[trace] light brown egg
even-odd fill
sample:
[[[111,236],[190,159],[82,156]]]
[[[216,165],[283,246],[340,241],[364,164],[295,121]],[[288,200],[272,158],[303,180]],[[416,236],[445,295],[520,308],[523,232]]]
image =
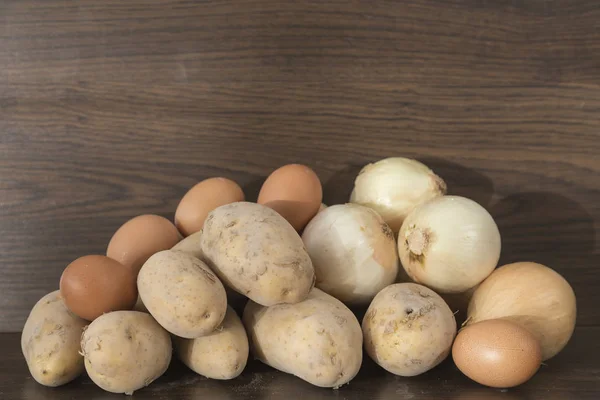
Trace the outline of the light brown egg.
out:
[[[88,255],[77,259],[67,266],[60,279],[60,291],[66,305],[74,314],[86,320],[91,321],[105,313],[120,310],[131,310],[136,303],[137,297],[136,273],[130,268],[108,257],[100,255]]]
[[[201,230],[208,213],[220,206],[236,202],[244,201],[245,197],[243,192],[239,185],[235,182],[226,178],[220,177],[207,179],[197,184],[188,191],[181,200],[176,210],[175,217],[175,224],[184,237]]]
[[[468,326],[460,331],[455,340],[452,350],[452,354],[455,364],[466,376],[483,385],[499,388],[507,388],[519,385],[530,379],[540,367],[542,359],[541,347],[534,335],[524,328],[508,320],[498,319],[494,320],[488,320]]]
[[[315,172],[310,168],[306,166],[298,164],[288,164],[274,171],[266,180],[261,188],[257,202],[273,209],[281,215],[298,231],[302,230],[306,225],[317,213],[321,207],[322,195],[322,187],[319,179]]]
[[[124,224],[115,232],[110,241],[107,250],[106,255],[124,265],[132,268],[137,274],[149,257],[160,251],[170,249],[181,240],[177,228],[167,219],[161,216],[149,214],[138,216],[128,221]]]

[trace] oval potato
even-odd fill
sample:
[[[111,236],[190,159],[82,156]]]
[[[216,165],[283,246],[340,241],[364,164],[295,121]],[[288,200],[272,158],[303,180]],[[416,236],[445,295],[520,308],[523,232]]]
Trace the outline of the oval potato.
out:
[[[224,380],[232,379],[240,375],[246,365],[249,352],[249,347],[247,335],[241,320],[232,308],[228,307],[225,318],[220,326],[210,334],[196,339],[174,338],[174,345],[177,356],[183,363],[195,372],[208,378]]]
[[[172,354],[172,347],[170,335],[147,313],[135,311],[115,311],[103,315],[93,321],[85,331],[81,339],[81,348],[84,355],[86,371],[93,382],[103,389],[110,392],[130,394],[148,385],[163,374],[169,366]]]
[[[166,330],[175,335],[186,338],[196,338],[211,333],[223,321],[227,307],[227,299],[224,287],[215,274],[200,260],[187,254],[170,250],[166,250],[155,254],[149,258],[143,266],[138,276],[138,289],[141,300],[150,313]]]
[[[359,371],[362,361],[362,332],[359,323],[353,313],[340,301],[315,287],[304,301],[294,304],[282,304],[269,307],[265,307],[250,301],[244,311],[243,320],[250,338],[252,352],[256,358],[276,369],[296,376],[316,386],[337,388],[353,379]]]
[[[456,332],[456,321],[453,313],[441,297],[429,288],[415,283],[401,283],[387,286],[375,296],[365,315],[362,325],[366,351],[375,362],[391,373],[406,377],[418,375],[431,369],[443,361],[449,354]]]
[[[88,322],[78,317],[67,309],[60,295],[60,291],[56,290],[42,297],[34,306],[29,315],[22,332],[21,339],[21,348],[31,375],[39,383],[46,386],[55,387],[68,383],[78,377],[84,370],[83,358],[79,353],[80,348],[79,343],[84,328]]]
[[[203,261],[203,255],[201,247],[201,243],[202,231],[198,231],[190,235],[183,239],[174,246],[170,250],[182,252],[197,258]]]
[[[219,207],[211,212],[206,219],[201,240],[203,253],[210,266],[226,285],[262,305],[269,306],[282,303],[295,303],[305,299],[314,284],[314,270],[310,258],[298,233],[283,217],[268,207],[254,203],[239,202]]]

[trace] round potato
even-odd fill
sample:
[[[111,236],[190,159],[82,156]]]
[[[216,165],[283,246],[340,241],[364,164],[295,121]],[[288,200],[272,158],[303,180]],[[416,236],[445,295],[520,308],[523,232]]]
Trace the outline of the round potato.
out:
[[[84,370],[83,358],[79,353],[79,344],[82,332],[87,322],[69,311],[63,302],[59,289],[41,298],[32,309],[24,326],[21,337],[21,348],[31,375],[39,383],[46,386],[55,387],[68,383],[78,377]]]
[[[298,233],[285,219],[272,209],[262,205],[246,202],[239,202],[219,207],[211,212],[206,219],[201,240],[202,250],[209,265],[228,286],[259,304],[267,306],[283,303],[296,303],[305,299],[314,284],[315,275],[311,260]]]
[[[373,300],[366,313],[362,325],[366,351],[375,362],[391,373],[402,376],[414,376],[426,372],[441,363],[449,354],[456,331],[456,324],[453,312],[439,295],[424,286],[412,283],[401,283],[388,286],[379,292]]]
[[[190,235],[183,239],[170,249],[174,251],[179,251],[188,254],[197,258],[203,261],[203,255],[201,247],[201,243],[202,231],[198,231]]]
[[[140,271],[137,282],[140,297],[143,303],[152,316],[168,331],[175,335],[185,338],[196,338],[211,333],[223,321],[227,307],[227,299],[224,287],[215,274],[200,260],[185,253],[170,250],[166,250],[155,254],[148,259]]]
[[[244,311],[243,320],[250,337],[252,352],[257,359],[281,371],[292,374],[316,386],[337,388],[353,379],[359,371],[362,361],[362,334],[359,322],[351,311],[340,301],[315,287],[304,301],[294,304],[281,304],[266,308],[250,300]]]
[[[183,363],[195,372],[208,378],[224,380],[232,379],[240,375],[246,365],[249,352],[248,338],[241,320],[232,308],[228,307],[227,312],[222,324],[211,334],[196,339],[174,338],[174,345],[177,356]]]
[[[85,368],[92,381],[108,392],[130,394],[148,385],[163,374],[169,366],[172,354],[172,347],[170,335],[147,313],[132,311],[115,311],[103,315],[93,321],[85,331],[81,339],[81,347],[85,361]]]

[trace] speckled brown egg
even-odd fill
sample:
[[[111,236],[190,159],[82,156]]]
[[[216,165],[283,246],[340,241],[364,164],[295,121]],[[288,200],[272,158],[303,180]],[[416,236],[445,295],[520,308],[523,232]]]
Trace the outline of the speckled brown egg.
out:
[[[67,266],[60,279],[60,292],[67,307],[75,314],[84,319],[91,321],[105,313],[120,310],[131,310],[135,304],[137,299],[136,273],[130,268],[108,257],[100,255],[88,255],[77,259]]]
[[[124,224],[115,232],[110,241],[108,246],[106,255],[126,266],[130,267],[137,273],[149,257],[160,251],[170,249],[180,240],[180,236],[176,227],[167,219],[161,216],[149,214],[138,216],[128,221]]]
[[[524,328],[509,320],[496,319],[476,323],[461,330],[457,336],[452,349],[452,354],[455,364],[466,376],[483,385],[499,388],[507,388],[519,385],[530,379],[540,367],[542,359],[541,347],[534,335]]]
[[[257,202],[273,209],[281,215],[298,231],[302,230],[306,225],[317,213],[321,207],[322,195],[322,188],[320,180],[314,171],[310,168],[304,165],[296,164],[288,164],[274,171],[266,180],[261,188]]]
[[[242,189],[237,183],[229,179],[221,177],[207,179],[197,184],[188,191],[181,200],[176,210],[175,217],[175,224],[184,237],[201,230],[208,214],[217,207],[231,203],[244,201],[245,197]]]

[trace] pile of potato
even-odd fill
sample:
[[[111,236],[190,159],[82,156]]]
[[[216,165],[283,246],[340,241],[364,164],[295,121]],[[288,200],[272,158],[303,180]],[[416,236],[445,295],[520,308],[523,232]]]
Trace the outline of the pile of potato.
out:
[[[338,388],[355,378],[363,361],[363,349],[377,364],[395,375],[410,376],[421,374],[441,363],[452,352],[458,368],[471,378],[490,387],[515,387],[535,374],[541,362],[560,351],[571,336],[575,322],[575,299],[569,284],[551,269],[531,262],[495,269],[499,256],[499,232],[485,210],[470,200],[446,195],[445,182],[416,160],[393,158],[366,167],[357,178],[350,205],[323,206],[321,184],[316,174],[306,166],[291,163],[273,172],[264,183],[256,203],[246,202],[241,187],[227,178],[207,178],[189,190],[177,207],[174,223],[155,215],[142,215],[128,221],[112,236],[105,255],[85,255],[68,265],[60,278],[60,289],[43,297],[32,309],[22,333],[22,350],[31,374],[39,383],[50,387],[66,384],[86,371],[93,382],[106,391],[130,394],[152,383],[167,370],[173,354],[191,370],[211,379],[234,379],[244,371],[250,351],[256,359],[316,386]],[[524,307],[522,298],[499,299],[494,290],[515,278],[514,268],[520,274],[545,283],[545,289]],[[466,327],[457,335],[456,311],[443,298],[472,297]],[[563,307],[544,318],[539,311],[559,298]],[[450,250],[468,246],[477,249],[465,257]],[[361,324],[351,308],[368,308]],[[527,306],[534,319],[512,318],[519,315]],[[529,292],[532,287],[518,286],[509,290]],[[449,225],[437,226],[447,212]],[[519,348],[519,354],[505,354],[507,348]],[[423,225],[431,215],[436,216],[429,226]],[[234,309],[243,306],[241,319]],[[548,326],[559,333],[548,333]]]

